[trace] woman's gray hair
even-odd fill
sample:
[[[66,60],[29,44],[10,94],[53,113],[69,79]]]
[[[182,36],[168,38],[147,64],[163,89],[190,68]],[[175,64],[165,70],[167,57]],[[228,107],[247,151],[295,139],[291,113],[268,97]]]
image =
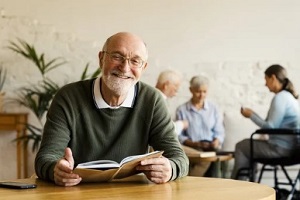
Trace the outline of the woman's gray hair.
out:
[[[201,86],[206,85],[204,86],[209,86],[209,82],[208,78],[204,76],[198,75],[199,76],[195,76],[191,78],[190,83],[190,87],[193,88],[199,88]]]

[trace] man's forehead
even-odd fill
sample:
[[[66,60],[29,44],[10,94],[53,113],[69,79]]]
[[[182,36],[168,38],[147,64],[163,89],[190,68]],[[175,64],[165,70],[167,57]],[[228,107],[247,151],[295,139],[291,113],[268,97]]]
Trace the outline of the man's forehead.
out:
[[[190,87],[195,91],[201,91],[209,89],[208,88],[208,86],[206,85],[200,85],[202,86],[198,86]]]
[[[144,44],[144,43],[141,38],[133,34],[127,33],[119,33],[114,35],[109,38],[109,43],[129,43]]]
[[[113,36],[107,41],[107,50],[112,51],[128,51],[135,54],[144,54],[141,56],[147,56],[147,52],[145,44],[139,37],[131,34],[126,33],[122,34],[121,33]]]
[[[115,45],[111,45],[113,46],[109,46],[107,49],[110,53],[114,52],[115,53],[119,53],[125,56],[131,56],[129,57],[136,56],[141,57],[143,59],[147,59],[147,54],[144,48],[142,48],[138,46],[130,46]]]

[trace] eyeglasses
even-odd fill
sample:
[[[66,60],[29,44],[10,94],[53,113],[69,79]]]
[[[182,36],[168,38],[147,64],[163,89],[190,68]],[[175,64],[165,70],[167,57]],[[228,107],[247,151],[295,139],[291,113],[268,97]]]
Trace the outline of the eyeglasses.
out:
[[[128,60],[129,66],[132,68],[141,68],[143,65],[145,61],[144,61],[139,57],[134,57],[130,58],[129,56],[129,58],[121,55],[122,54],[116,53],[110,53],[106,51],[102,51],[105,53],[109,56],[111,62],[115,64],[122,64],[127,60]]]

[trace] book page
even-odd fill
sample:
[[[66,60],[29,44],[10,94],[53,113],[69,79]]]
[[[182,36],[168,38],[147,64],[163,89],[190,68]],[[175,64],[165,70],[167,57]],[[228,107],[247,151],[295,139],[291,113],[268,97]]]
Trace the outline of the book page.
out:
[[[124,163],[123,164],[119,169],[114,175],[112,178],[113,179],[118,179],[127,177],[141,172],[136,170],[136,166],[138,166],[142,160],[153,158],[157,158],[163,155],[163,151],[155,151],[150,153],[141,155],[134,158],[135,159],[130,159],[130,160]]]
[[[118,168],[120,166],[117,162],[110,160],[95,160],[97,161],[92,161],[78,164],[76,168],[94,169],[98,169],[111,168]]]
[[[145,157],[150,155],[159,153],[159,151],[156,151],[152,152],[145,154],[130,156],[125,158],[120,162],[120,166],[122,166],[124,164],[133,160],[135,160],[139,158]]]
[[[73,172],[73,173],[77,174],[82,178],[82,182],[106,182],[110,180],[118,170],[118,168],[111,169],[107,170],[101,170],[87,169],[75,168]]]

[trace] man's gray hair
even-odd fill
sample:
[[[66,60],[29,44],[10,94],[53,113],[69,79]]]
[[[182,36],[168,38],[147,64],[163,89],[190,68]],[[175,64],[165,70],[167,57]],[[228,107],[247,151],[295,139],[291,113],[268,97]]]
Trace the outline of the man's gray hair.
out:
[[[195,76],[191,78],[190,83],[190,87],[193,88],[198,88],[202,86],[209,86],[209,81],[207,77],[200,75],[196,76]]]
[[[182,76],[178,71],[172,70],[165,70],[160,73],[158,78],[157,83],[162,84],[163,84],[168,81],[172,83],[174,83],[181,82],[182,78]]]

